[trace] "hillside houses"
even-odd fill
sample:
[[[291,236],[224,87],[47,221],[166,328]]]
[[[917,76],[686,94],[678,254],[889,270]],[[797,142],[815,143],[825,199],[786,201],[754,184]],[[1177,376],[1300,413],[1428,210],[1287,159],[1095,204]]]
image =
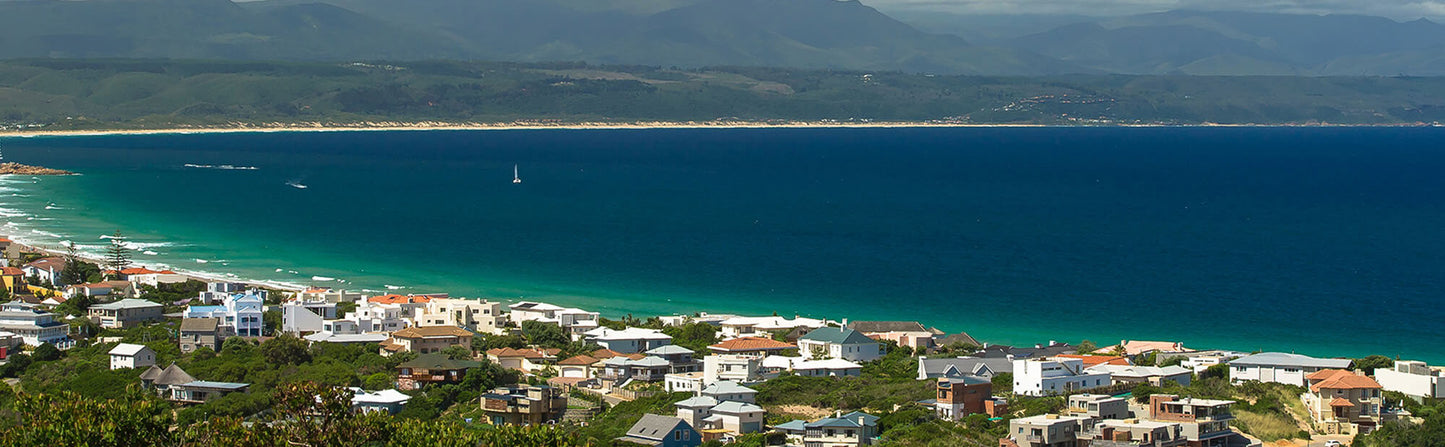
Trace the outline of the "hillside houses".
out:
[[[1327,369],[1347,369],[1354,363],[1347,359],[1322,359],[1296,354],[1272,352],[1249,355],[1230,361],[1230,380],[1236,382],[1250,381],[1271,382],[1304,387],[1308,382],[1306,378],[1309,374]]]

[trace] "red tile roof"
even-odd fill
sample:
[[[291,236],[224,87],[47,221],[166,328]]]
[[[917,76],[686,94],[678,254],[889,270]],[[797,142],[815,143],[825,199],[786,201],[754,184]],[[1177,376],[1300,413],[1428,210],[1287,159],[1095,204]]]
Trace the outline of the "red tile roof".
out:
[[[1345,370],[1332,369],[1328,370],[1322,370],[1311,374],[1305,377],[1311,382],[1310,389],[1317,392],[1321,389],[1382,389],[1381,385],[1374,379]]]
[[[0,267],[0,274],[7,276],[24,276],[24,271],[18,268],[14,267]]]
[[[1346,399],[1340,398],[1335,398],[1330,404],[1330,406],[1335,407],[1354,407],[1355,404]]]
[[[1085,368],[1101,365],[1120,365],[1127,366],[1132,365],[1126,357],[1090,355],[1062,354],[1054,357],[1077,359],[1082,360]]]
[[[587,355],[578,355],[558,362],[558,365],[580,365],[582,366],[591,365],[599,361],[598,359]]]
[[[406,296],[395,294],[389,294],[391,295],[374,296],[367,299],[368,302],[387,304],[425,303],[429,302],[430,298],[423,296]]]
[[[725,341],[709,346],[711,350],[723,352],[773,351],[774,350],[782,350],[796,347],[795,345],[766,338],[756,337],[741,337]]]

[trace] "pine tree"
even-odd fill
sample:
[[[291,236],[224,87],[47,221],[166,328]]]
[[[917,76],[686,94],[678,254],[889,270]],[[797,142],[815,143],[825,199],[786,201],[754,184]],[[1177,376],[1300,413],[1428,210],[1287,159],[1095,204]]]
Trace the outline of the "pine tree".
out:
[[[113,278],[118,278],[119,272],[129,266],[131,262],[131,256],[128,248],[123,244],[126,240],[118,229],[112,237],[110,247],[107,248],[106,261],[106,265],[109,270],[113,271]]]
[[[60,279],[52,278],[53,282],[57,282],[60,285],[72,285],[83,284],[86,279],[83,274],[84,267],[78,256],[76,247],[74,243],[70,243],[67,247],[66,263],[64,268],[60,273]]]

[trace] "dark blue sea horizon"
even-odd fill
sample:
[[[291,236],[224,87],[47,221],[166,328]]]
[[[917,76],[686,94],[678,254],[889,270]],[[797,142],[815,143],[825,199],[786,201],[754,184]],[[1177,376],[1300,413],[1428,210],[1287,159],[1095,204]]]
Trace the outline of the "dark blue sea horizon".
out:
[[[82,176],[6,180],[3,209],[14,237],[48,245],[66,238],[99,250],[100,236],[119,229],[139,243],[141,263],[260,279],[378,291],[431,292],[496,299],[544,299],[619,316],[701,311],[916,321],[997,343],[1027,344],[1088,339],[1107,345],[1126,338],[1180,341],[1194,348],[1291,351],[1322,356],[1389,355],[1445,363],[1442,268],[1445,263],[1445,128],[895,128],[891,129],[719,129],[412,131],[64,137],[2,140],[5,160],[76,171]],[[186,166],[255,166],[255,171]],[[511,183],[515,164],[524,183]]]

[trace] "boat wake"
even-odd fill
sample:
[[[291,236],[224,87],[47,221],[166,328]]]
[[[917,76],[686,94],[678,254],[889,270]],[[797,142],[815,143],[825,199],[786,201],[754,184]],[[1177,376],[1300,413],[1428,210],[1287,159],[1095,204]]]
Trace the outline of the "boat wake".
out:
[[[188,163],[183,166],[190,168],[205,169],[228,170],[257,170],[260,168],[253,166],[238,166],[227,164],[219,165],[197,164]]]

